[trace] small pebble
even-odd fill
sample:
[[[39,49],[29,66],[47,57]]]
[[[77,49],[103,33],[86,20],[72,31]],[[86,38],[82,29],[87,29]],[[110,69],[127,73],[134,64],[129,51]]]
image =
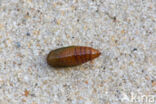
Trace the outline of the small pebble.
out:
[[[27,97],[29,95],[29,91],[26,89],[24,92],[24,96]]]

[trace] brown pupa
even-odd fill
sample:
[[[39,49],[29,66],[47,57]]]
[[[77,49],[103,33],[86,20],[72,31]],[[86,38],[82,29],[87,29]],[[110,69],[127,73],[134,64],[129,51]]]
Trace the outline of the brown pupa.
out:
[[[94,59],[94,58],[98,57],[101,53],[97,50],[90,47],[80,46],[67,46],[69,47],[58,48],[60,49],[53,50],[48,54],[47,58],[47,62],[50,66],[55,67],[67,67],[76,66],[84,63]]]

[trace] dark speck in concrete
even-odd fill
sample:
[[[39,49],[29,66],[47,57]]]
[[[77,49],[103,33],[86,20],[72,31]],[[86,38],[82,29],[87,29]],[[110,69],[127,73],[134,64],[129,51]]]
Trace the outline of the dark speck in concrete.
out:
[[[137,48],[134,48],[133,51],[137,51]]]
[[[18,48],[22,47],[21,46],[20,42],[16,42],[16,47]]]
[[[28,36],[30,36],[30,33],[28,32],[25,34]]]

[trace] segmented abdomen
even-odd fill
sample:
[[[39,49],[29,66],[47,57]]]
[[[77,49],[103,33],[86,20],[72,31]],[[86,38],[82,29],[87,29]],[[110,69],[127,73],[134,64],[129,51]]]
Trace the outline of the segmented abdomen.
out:
[[[47,59],[48,64],[54,67],[66,67],[79,65],[91,60],[92,60],[100,55],[101,53],[97,50],[90,47],[78,46],[71,46],[67,47],[61,48],[51,51],[48,56]]]

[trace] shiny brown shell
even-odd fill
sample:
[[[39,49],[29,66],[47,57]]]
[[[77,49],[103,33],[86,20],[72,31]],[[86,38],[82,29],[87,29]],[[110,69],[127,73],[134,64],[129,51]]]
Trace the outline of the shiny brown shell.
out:
[[[50,66],[57,67],[67,67],[76,66],[84,63],[94,59],[94,58],[98,57],[101,53],[97,50],[90,47],[80,46],[67,46],[69,47],[58,48],[60,49],[53,50],[48,54],[47,58],[47,62]]]

